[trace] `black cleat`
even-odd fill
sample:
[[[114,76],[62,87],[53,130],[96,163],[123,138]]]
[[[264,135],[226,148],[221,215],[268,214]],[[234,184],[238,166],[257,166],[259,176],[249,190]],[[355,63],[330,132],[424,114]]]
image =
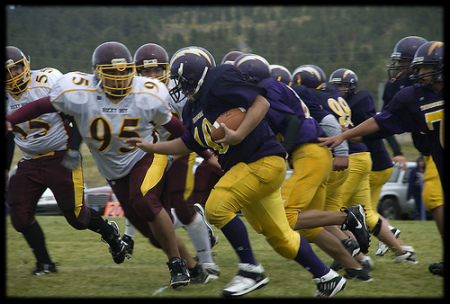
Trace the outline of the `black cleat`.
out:
[[[36,263],[36,267],[31,273],[32,276],[40,276],[52,273],[57,273],[58,271],[55,263],[46,264],[44,263]]]
[[[126,251],[125,255],[127,259],[130,259],[133,253],[134,247],[134,242],[133,238],[125,234],[124,234],[122,238],[123,242],[124,242]]]
[[[443,277],[444,276],[445,264],[443,259],[441,262],[437,263],[433,263],[429,265],[429,271],[434,275],[439,275]]]
[[[188,285],[190,281],[190,277],[186,261],[185,260],[178,257],[175,257],[170,259],[170,260],[167,264],[169,268],[171,277],[170,282],[171,287],[175,289],[175,288]]]
[[[327,274],[319,278],[313,278],[313,280],[317,286],[317,290],[313,297],[332,297],[344,289],[346,285],[346,278],[339,276],[334,270],[330,270]]]
[[[112,221],[110,221],[106,223],[112,227],[112,232],[108,239],[104,239],[104,241],[108,243],[110,247],[109,246],[109,250],[115,263],[120,264],[125,260],[126,248],[125,244],[122,240],[120,236],[119,228],[116,222]]]
[[[370,245],[370,235],[369,230],[366,223],[366,217],[365,210],[363,205],[359,205],[346,208],[342,208],[341,211],[347,212],[347,217],[341,227],[342,230],[347,230],[351,231],[354,235],[360,247],[362,253],[366,254]]]
[[[346,269],[346,273],[344,276],[344,278],[352,280],[356,280],[356,279],[367,282],[373,281],[373,279],[371,275],[369,270],[365,268],[363,268],[358,270],[356,269]]]

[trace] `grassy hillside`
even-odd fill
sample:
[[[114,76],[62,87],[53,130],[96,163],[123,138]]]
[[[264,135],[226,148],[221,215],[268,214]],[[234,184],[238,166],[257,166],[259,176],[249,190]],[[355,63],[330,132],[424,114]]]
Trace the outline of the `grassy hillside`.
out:
[[[370,90],[376,101],[378,97],[378,84],[387,82],[386,65],[390,63],[389,59],[396,42],[405,36],[418,35],[430,40],[443,40],[443,7],[435,6],[202,6],[198,7],[192,6],[7,6],[6,11],[6,43],[20,48],[32,58],[32,68],[53,67],[60,69],[63,73],[78,70],[91,73],[91,56],[95,48],[104,41],[117,40],[127,45],[132,55],[140,45],[150,42],[157,43],[166,49],[170,56],[178,49],[191,45],[203,46],[212,53],[216,61],[220,62],[225,54],[233,50],[256,53],[264,57],[272,64],[284,65],[291,71],[303,64],[314,64],[320,66],[328,76],[338,68],[345,67],[354,70],[360,78],[359,88]]]

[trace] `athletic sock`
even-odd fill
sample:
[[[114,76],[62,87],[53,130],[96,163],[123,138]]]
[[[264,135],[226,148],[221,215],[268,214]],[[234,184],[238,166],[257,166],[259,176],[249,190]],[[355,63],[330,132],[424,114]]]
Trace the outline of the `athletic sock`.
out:
[[[112,234],[112,230],[113,228],[109,225],[107,223],[95,209],[89,208],[90,212],[90,220],[89,224],[87,228],[95,232],[100,234],[105,241],[107,241],[111,238]]]
[[[328,273],[330,269],[324,264],[314,252],[311,247],[308,241],[301,236],[300,247],[297,256],[293,259],[301,265],[307,270],[312,273],[314,278],[318,278]]]
[[[188,225],[184,225],[183,227],[187,232],[190,239],[196,250],[200,263],[214,263],[213,257],[211,251],[211,244],[208,233],[206,225],[203,220],[200,214],[196,212],[194,216],[194,220]]]
[[[127,235],[133,239],[134,239],[136,231],[136,229],[127,218],[126,221],[124,236],[125,235]]]
[[[234,249],[240,260],[240,263],[247,263],[257,265],[255,258],[254,258],[249,239],[247,230],[243,222],[239,218],[237,215],[232,220],[225,225],[221,230],[227,239]]]
[[[32,251],[35,256],[38,263],[48,264],[52,263],[45,244],[45,238],[42,230],[40,226],[36,220],[35,222],[25,229],[22,233]]]

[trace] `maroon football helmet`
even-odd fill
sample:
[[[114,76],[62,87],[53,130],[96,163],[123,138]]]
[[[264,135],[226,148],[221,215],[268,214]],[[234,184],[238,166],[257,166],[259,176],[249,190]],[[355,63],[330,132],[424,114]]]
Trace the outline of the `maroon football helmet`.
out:
[[[240,56],[244,54],[243,52],[239,51],[232,51],[228,53],[227,53],[222,60],[221,64],[233,64],[236,59]]]
[[[5,49],[5,65],[6,79],[9,75],[9,79],[5,80],[5,89],[9,92],[13,94],[19,94],[23,92],[27,89],[31,77],[30,70],[30,64],[29,62],[21,50],[16,47],[12,46],[7,46]],[[12,70],[19,65],[23,66],[23,71],[19,74],[14,76]]]
[[[134,55],[134,60],[138,74],[140,75],[143,68],[147,68],[156,67],[160,66],[164,70],[163,75],[156,78],[162,82],[167,85],[169,80],[168,75],[170,71],[169,60],[168,54],[165,49],[158,45],[153,43],[145,44],[138,48]]]
[[[133,85],[133,79],[136,73],[136,69],[130,53],[127,47],[121,43],[113,41],[111,42],[106,42],[98,46],[95,50],[92,57],[92,63],[93,71],[98,80],[98,87],[102,87],[107,95],[113,99],[122,98],[129,94]]]

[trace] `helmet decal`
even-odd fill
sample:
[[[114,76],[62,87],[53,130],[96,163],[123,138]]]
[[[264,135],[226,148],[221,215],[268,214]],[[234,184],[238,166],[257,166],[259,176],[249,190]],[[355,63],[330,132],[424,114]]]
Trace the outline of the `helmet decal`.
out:
[[[443,43],[441,42],[437,42],[433,43],[429,48],[428,51],[428,55],[432,55],[431,54],[435,48],[443,46]]]

